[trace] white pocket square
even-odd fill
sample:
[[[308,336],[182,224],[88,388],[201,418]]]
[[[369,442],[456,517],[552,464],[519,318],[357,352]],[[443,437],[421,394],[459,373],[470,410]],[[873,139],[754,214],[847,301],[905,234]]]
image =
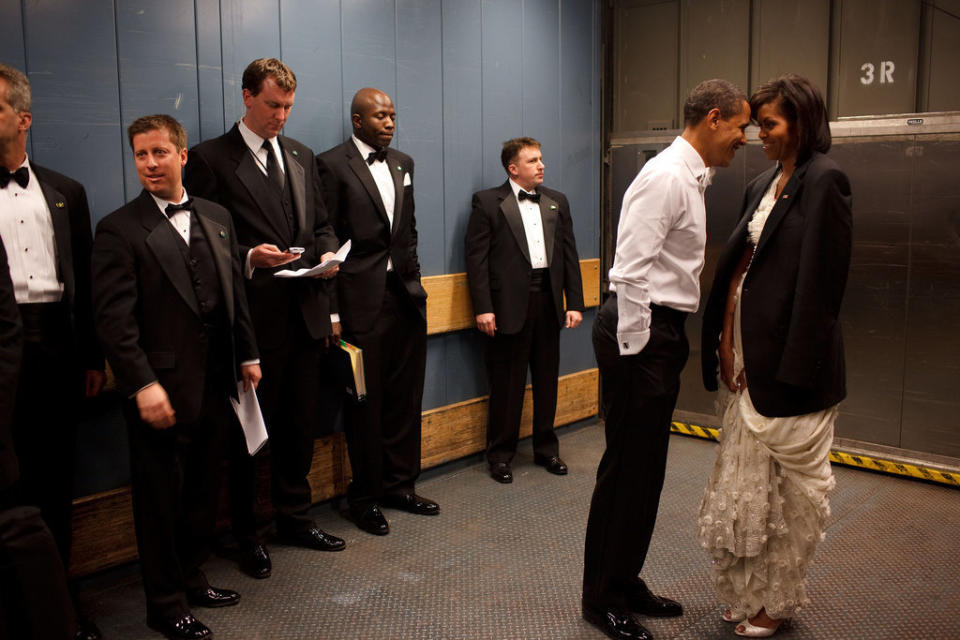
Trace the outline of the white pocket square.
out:
[[[404,175],[403,185],[404,187],[412,185],[412,181],[409,173],[408,173]]]

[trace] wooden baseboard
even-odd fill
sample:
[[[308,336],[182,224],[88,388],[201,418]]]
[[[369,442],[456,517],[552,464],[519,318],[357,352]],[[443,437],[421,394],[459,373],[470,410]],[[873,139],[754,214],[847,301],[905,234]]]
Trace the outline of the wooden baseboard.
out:
[[[471,328],[475,325],[474,315],[466,274],[461,273],[422,277],[422,283],[428,294],[427,305],[427,330],[430,335]],[[600,259],[585,259],[580,261],[585,306],[588,308],[600,305]]]
[[[124,487],[77,499],[74,503],[71,575],[78,576],[134,560],[137,556],[130,487]],[[485,448],[485,431],[487,411],[487,397],[480,397],[423,412],[421,464],[425,469],[480,452]],[[316,439],[309,480],[314,503],[345,494],[350,475],[345,439],[342,432]],[[558,384],[558,401],[555,426],[560,426],[596,415],[598,411],[598,369],[589,369],[560,377]],[[532,428],[532,412],[531,391],[528,386],[525,398],[521,430],[522,438],[530,435]],[[264,494],[262,502],[268,501]]]

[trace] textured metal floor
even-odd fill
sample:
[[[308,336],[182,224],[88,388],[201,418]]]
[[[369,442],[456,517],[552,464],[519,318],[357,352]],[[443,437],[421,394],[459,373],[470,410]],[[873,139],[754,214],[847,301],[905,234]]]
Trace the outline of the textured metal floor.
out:
[[[568,477],[556,477],[533,465],[529,441],[521,443],[512,486],[492,482],[479,456],[427,473],[418,486],[421,493],[441,502],[442,514],[434,519],[386,510],[393,532],[381,538],[360,532],[328,505],[315,509],[320,527],[347,539],[347,550],[333,555],[272,544],[273,578],[258,582],[240,573],[229,559],[213,558],[207,571],[213,585],[238,589],[242,603],[229,609],[195,611],[220,640],[369,639],[494,639],[603,638],[579,616],[583,536],[595,470],[603,447],[602,429],[593,425],[561,431],[561,453],[571,468]],[[956,489],[836,467],[837,489],[832,495],[833,516],[808,578],[812,607],[801,612],[790,629],[777,635],[785,639],[960,639],[960,493]],[[658,640],[734,638],[732,626],[721,621],[710,578],[709,561],[694,538],[695,513],[716,452],[714,443],[673,435],[659,521],[643,576],[654,589],[683,602],[686,612],[682,618],[645,621]],[[136,566],[109,571],[84,581],[80,598],[108,639],[161,637],[145,628],[143,597]]]

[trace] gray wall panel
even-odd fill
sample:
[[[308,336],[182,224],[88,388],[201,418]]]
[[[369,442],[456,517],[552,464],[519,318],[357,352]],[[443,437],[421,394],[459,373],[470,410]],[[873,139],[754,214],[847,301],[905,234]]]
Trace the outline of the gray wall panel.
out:
[[[200,119],[200,137],[190,143],[215,137],[222,134],[227,129],[224,125],[224,82],[221,55],[221,21],[219,0],[196,0],[196,25],[197,79]]]
[[[442,46],[443,66],[443,172],[446,273],[465,272],[464,239],[470,211],[472,193],[485,187],[483,179],[484,154],[482,125],[481,30],[475,27],[481,23],[481,4],[473,0],[445,0],[443,4]]]
[[[124,178],[126,199],[131,199],[141,190],[131,149],[126,136],[126,128],[137,118],[148,114],[165,113],[177,118],[187,131],[189,144],[195,144],[200,140],[199,105],[197,82],[195,20],[192,12],[194,0],[170,0],[161,6],[151,0],[121,0],[116,4],[117,36],[117,49],[120,66],[120,98],[125,174]]]
[[[0,62],[16,68],[22,71],[27,69],[25,53],[23,30],[23,17],[21,9],[21,0],[0,0],[0,16],[4,17],[0,21]],[[32,137],[28,137],[27,148],[27,153],[32,156]]]
[[[523,35],[519,5],[513,0],[484,0],[482,7],[482,80],[483,184],[484,188],[500,184],[505,180],[503,167],[500,162],[500,152],[504,141],[522,134],[523,92],[521,47],[517,45],[522,41]]]
[[[932,111],[960,110],[960,84],[957,80],[960,57],[960,0],[937,0],[927,4],[927,10],[931,12],[931,21],[929,71],[925,110]]]
[[[122,152],[123,138],[121,132],[117,59],[113,2],[108,0],[79,3],[31,3],[25,7],[25,49],[33,95],[32,160],[66,174],[85,185],[95,221],[124,203]]]
[[[220,0],[223,98],[224,128],[229,129],[244,113],[241,82],[243,71],[252,60],[267,57],[281,57],[280,21],[279,0]]]
[[[830,33],[830,0],[757,0],[753,5],[753,19],[750,91],[755,90],[761,83],[787,72],[797,73],[808,78],[825,91],[828,85]]]
[[[442,55],[442,29],[441,0],[398,0],[397,9],[398,22],[397,73],[398,93],[393,96],[398,112],[399,148],[415,159],[415,185],[417,230],[419,238],[418,251],[423,275],[433,275],[446,273],[445,220],[444,195],[441,186],[444,182]]]
[[[554,0],[523,0],[523,35],[520,42],[522,89],[522,111],[520,125],[510,137],[522,135],[531,136],[542,143],[545,160],[552,163],[545,168],[545,184],[558,185],[561,178],[560,167],[562,130],[560,119],[561,106],[560,99],[560,57],[559,8]],[[514,56],[518,53],[516,42],[511,48]]]
[[[396,97],[397,81],[396,58],[396,9],[394,0],[367,0],[363,2],[343,2],[341,6],[342,22],[342,65],[344,113],[349,114],[350,101],[357,90],[364,87],[374,87]],[[344,117],[343,131],[345,136],[349,136],[351,131],[349,123]],[[395,135],[394,146],[402,145],[401,136]]]
[[[280,21],[283,60],[296,74],[298,82],[293,113],[283,133],[305,143],[318,153],[343,142],[343,124],[346,117],[343,112],[340,57],[341,51],[339,10],[340,0],[281,0]]]

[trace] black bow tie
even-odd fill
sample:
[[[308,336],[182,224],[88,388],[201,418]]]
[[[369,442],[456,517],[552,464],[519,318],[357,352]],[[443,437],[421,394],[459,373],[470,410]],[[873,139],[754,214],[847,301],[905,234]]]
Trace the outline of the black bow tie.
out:
[[[19,167],[16,171],[12,172],[4,168],[0,168],[0,188],[6,188],[11,180],[12,179],[18,183],[21,188],[26,188],[29,182],[29,171],[27,167]]]
[[[165,209],[165,212],[168,218],[169,218],[179,211],[187,211],[189,212],[194,210],[193,201],[190,197],[187,200],[179,204],[168,204]]]
[[[518,200],[522,202],[524,200],[529,200],[535,203],[539,204],[540,200],[540,193],[529,193],[521,189],[518,192]]]
[[[386,161],[387,157],[387,152],[385,148],[379,150],[370,152],[367,157],[366,161],[368,165],[372,165],[376,161]]]

